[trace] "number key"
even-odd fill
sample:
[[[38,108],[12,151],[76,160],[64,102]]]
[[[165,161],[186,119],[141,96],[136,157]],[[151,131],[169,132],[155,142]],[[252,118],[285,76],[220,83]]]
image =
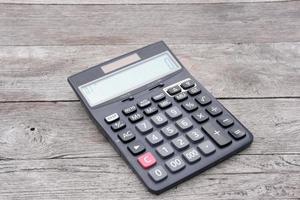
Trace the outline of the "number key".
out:
[[[175,157],[167,161],[166,164],[167,168],[172,172],[174,172],[174,173],[179,171],[183,169],[185,166],[185,164],[183,160],[178,156]]]
[[[171,125],[165,126],[165,127],[161,129],[161,131],[165,137],[170,138],[176,136],[178,133],[178,131],[176,127],[172,124]]]
[[[194,148],[191,148],[189,149],[183,153],[183,156],[187,162],[191,163],[195,163],[197,161],[201,159],[200,153]]]
[[[175,119],[180,117],[181,115],[182,117],[182,113],[178,107],[174,106],[175,107],[172,107],[166,110],[166,115],[171,119]]]
[[[189,142],[187,140],[184,136],[180,136],[172,140],[172,143],[174,147],[178,150],[180,150],[184,149],[189,146]]]
[[[157,114],[151,117],[151,121],[157,126],[161,126],[167,123],[168,121],[166,117],[165,118],[164,114],[160,113],[158,114]]]
[[[185,117],[181,119],[177,121],[176,120],[176,125],[183,131],[187,130],[193,127],[193,125],[191,121],[186,117]]]
[[[153,126],[151,124],[148,120],[144,120],[142,121],[137,124],[136,125],[136,129],[140,132],[144,134],[152,131],[153,130]]]
[[[168,177],[167,173],[162,166],[158,165],[160,166],[157,166],[154,168],[150,170],[149,171],[148,173],[152,179],[156,182],[159,182],[163,180]]]
[[[159,132],[156,131],[146,136],[146,140],[152,145],[156,145],[162,142],[163,140],[163,138]]]
[[[174,151],[172,147],[167,143],[165,144],[164,144],[156,148],[157,153],[163,158],[166,158],[172,155],[173,155]]]
[[[190,131],[186,134],[189,139],[193,142],[195,143],[200,141],[204,138],[204,134],[198,129],[196,128]]]

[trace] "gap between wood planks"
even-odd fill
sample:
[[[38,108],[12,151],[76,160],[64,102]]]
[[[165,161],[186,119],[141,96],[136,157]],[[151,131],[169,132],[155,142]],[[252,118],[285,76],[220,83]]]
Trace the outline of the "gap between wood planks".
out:
[[[253,99],[253,100],[258,99],[263,99],[261,100],[268,99],[300,99],[300,96],[283,96],[281,97],[218,97],[215,99],[220,100],[234,100]],[[49,103],[54,102],[52,103],[61,102],[78,102],[81,100],[37,100],[19,101],[13,101],[9,100],[11,101],[0,101],[0,103]]]
[[[207,0],[191,1],[188,0],[184,2],[182,1],[163,1],[159,2],[155,1],[138,1],[132,0],[121,2],[123,1],[111,1],[111,0],[94,3],[92,2],[94,1],[88,1],[85,3],[82,2],[78,3],[69,3],[65,1],[60,1],[64,3],[51,3],[56,1],[47,0],[43,2],[39,1],[31,0],[23,1],[5,0],[7,1],[0,0],[0,4],[9,5],[80,5],[88,5],[86,6],[95,5],[188,5],[209,4],[223,4],[244,3],[269,3],[284,2],[288,2],[299,1],[297,0],[243,0],[226,0],[228,1],[222,0],[212,0],[214,1]]]

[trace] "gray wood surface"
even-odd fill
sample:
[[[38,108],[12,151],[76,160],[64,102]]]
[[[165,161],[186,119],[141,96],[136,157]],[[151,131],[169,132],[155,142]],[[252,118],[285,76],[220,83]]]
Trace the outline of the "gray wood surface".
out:
[[[164,40],[170,44],[213,43],[288,42],[299,42],[300,36],[300,9],[299,2],[289,2],[259,3],[206,4],[162,5],[68,5],[30,5],[8,4],[0,4],[0,31],[3,37],[0,37],[0,45],[76,45],[89,44],[93,45],[98,44],[145,44],[160,40]]]
[[[0,199],[252,199],[300,199],[300,1],[270,0],[148,0],[89,0],[85,1],[73,0],[0,0]],[[244,151],[196,177],[158,196],[149,193],[90,120],[66,81],[68,76],[104,61],[158,40],[164,40],[194,76],[204,85],[239,119],[254,133],[255,139],[252,145]]]
[[[172,49],[186,67],[191,71],[193,75],[205,85],[216,97],[226,98],[239,97],[245,98],[250,97],[300,97],[300,61],[299,57],[300,53],[300,43],[277,43],[271,44],[267,43],[257,44],[206,44],[184,45],[169,45]],[[16,46],[2,47],[0,54],[0,72],[3,76],[0,81],[0,101],[42,101],[77,100],[77,98],[65,79],[72,74],[76,73],[110,58],[117,56],[140,47],[142,45],[113,45],[109,46],[99,45],[91,45],[89,46],[22,46],[14,47]]]

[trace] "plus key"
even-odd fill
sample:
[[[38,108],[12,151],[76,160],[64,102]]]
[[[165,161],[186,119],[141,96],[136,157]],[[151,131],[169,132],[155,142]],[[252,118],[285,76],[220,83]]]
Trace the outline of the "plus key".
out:
[[[231,139],[223,133],[220,129],[216,128],[210,124],[208,123],[206,123],[206,124],[202,126],[202,128],[216,143],[221,147],[223,147],[231,143]]]

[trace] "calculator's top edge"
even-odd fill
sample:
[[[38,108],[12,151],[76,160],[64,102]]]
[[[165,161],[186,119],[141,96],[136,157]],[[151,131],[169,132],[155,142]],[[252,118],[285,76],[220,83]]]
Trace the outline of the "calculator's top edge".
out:
[[[161,47],[166,49],[166,50],[170,51],[170,50],[166,44],[163,40],[156,42],[140,48],[121,55],[105,61],[96,65],[89,67],[88,68],[76,73],[72,75],[67,78],[68,82],[71,82],[72,78],[78,75],[79,74],[92,69],[98,67],[102,66],[115,61],[120,59],[121,58],[125,57],[136,52],[138,52],[144,49],[150,48],[154,46],[161,46]]]

